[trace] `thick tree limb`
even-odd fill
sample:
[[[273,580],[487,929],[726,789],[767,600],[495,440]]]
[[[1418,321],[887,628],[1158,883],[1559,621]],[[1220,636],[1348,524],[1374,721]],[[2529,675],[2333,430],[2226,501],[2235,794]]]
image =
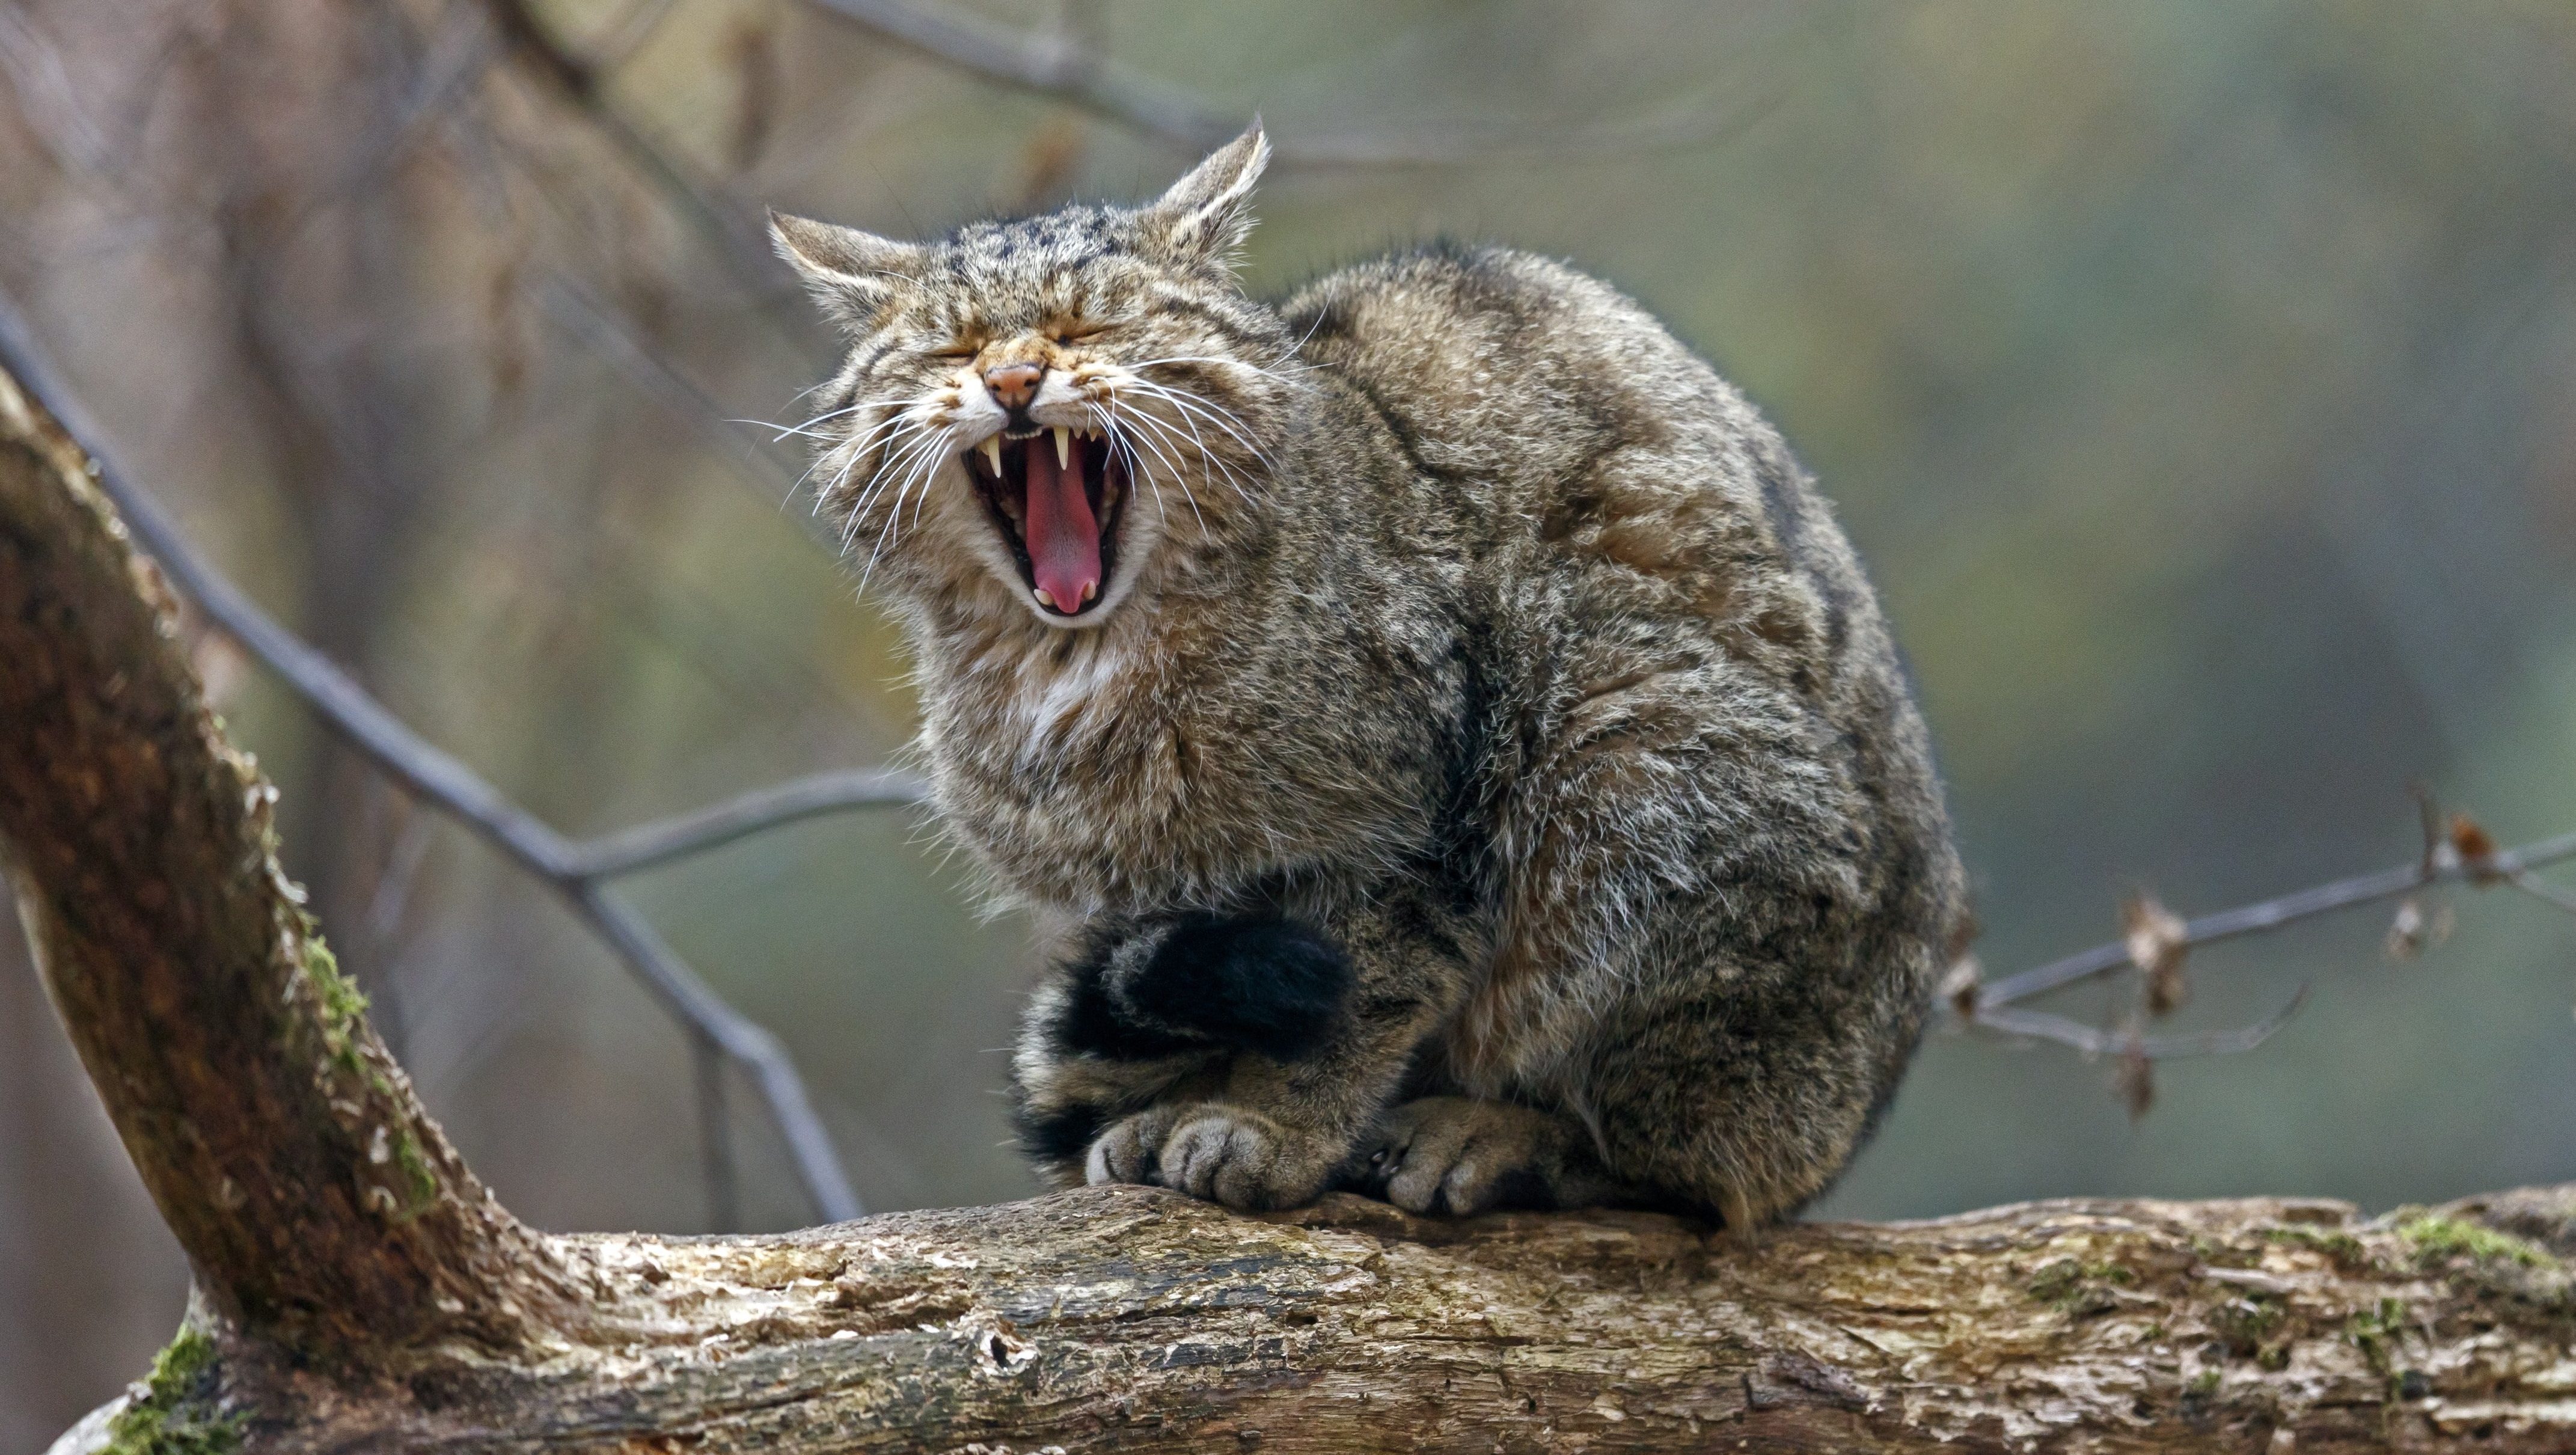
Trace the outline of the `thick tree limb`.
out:
[[[272,858],[271,789],[226,741],[178,653],[166,587],[136,554],[78,450],[0,375],[0,765],[0,846],[45,982],[154,1199],[199,1272],[215,1313],[288,1349],[326,1360],[360,1347],[462,1337],[485,1346],[516,1344],[529,1321],[576,1299],[545,1250],[488,1197],[417,1104]]]
[[[905,778],[887,778],[878,793],[855,793],[839,775],[778,786],[769,798],[745,811],[741,798],[692,816],[641,826],[632,833],[585,845],[565,838],[453,757],[422,738],[323,654],[293,634],[194,553],[167,518],[102,455],[89,458],[84,482],[93,479],[111,514],[121,511],[152,556],[163,564],[211,619],[282,678],[333,729],[382,771],[460,822],[561,897],[694,1037],[703,1060],[715,1052],[739,1062],[752,1076],[817,1208],[828,1220],[856,1216],[862,1208],[785,1047],[770,1032],[737,1012],[695,973],[641,915],[607,889],[604,879],[801,817],[859,805],[904,803]],[[12,307],[0,298],[0,370],[47,442],[76,451],[98,437],[49,368]],[[712,818],[729,823],[729,833],[696,834]],[[664,849],[638,861],[628,851],[640,842]],[[730,1182],[730,1158],[718,1157],[715,1180]],[[707,1135],[721,1149],[721,1128],[710,1118]]]
[[[12,387],[0,386],[0,841],[47,984],[140,1170],[199,1273],[191,1324],[138,1393],[69,1434],[57,1450],[969,1450],[1833,1450],[2566,1450],[2576,1445],[2576,1187],[2539,1190],[2366,1223],[2341,1203],[2050,1202],[1913,1225],[1813,1225],[1742,1240],[1664,1216],[1608,1213],[1429,1222],[1351,1197],[1262,1221],[1147,1189],[1096,1189],[1000,1208],[894,1215],[777,1237],[540,1236],[515,1223],[456,1158],[370,1030],[275,865],[265,784],[223,739],[178,651],[167,599],[69,442]]]

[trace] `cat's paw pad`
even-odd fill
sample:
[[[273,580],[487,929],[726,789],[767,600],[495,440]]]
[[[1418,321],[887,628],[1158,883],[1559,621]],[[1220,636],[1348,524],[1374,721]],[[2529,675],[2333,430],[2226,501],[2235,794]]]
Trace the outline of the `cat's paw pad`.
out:
[[[1462,1098],[1424,1098],[1394,1109],[1383,1118],[1369,1162],[1368,1183],[1387,1200],[1411,1213],[1465,1215],[1501,1208],[1550,1208],[1561,1202],[1551,1175],[1562,1130],[1554,1118],[1519,1106]]]
[[[1320,1194],[1340,1161],[1340,1149],[1309,1133],[1295,1130],[1264,1116],[1237,1108],[1211,1107],[1173,1129],[1161,1150],[1158,1180],[1167,1187],[1240,1210],[1263,1210],[1299,1206]]]

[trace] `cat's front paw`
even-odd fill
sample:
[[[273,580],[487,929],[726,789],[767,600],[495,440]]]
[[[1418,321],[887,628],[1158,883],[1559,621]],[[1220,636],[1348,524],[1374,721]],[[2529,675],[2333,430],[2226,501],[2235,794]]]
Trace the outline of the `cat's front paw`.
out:
[[[1213,1102],[1182,1107],[1160,1106],[1123,1118],[1094,1141],[1085,1166],[1089,1183],[1153,1183],[1242,1210],[1265,1210],[1302,1205],[1321,1193],[1340,1165],[1344,1150],[1332,1140],[1293,1128],[1258,1113]]]
[[[1589,1160],[1569,1156],[1569,1127],[1561,1117],[1507,1103],[1452,1097],[1434,1097],[1413,1101],[1388,1112],[1382,1121],[1369,1160],[1369,1182],[1388,1201],[1411,1212],[1467,1215],[1502,1208],[1550,1208],[1581,1205],[1598,1199],[1605,1189],[1570,1163]]]
[[[1309,1202],[1322,1192],[1342,1162],[1344,1147],[1338,1143],[1241,1108],[1215,1105],[1175,1127],[1163,1146],[1158,1179],[1163,1185],[1240,1210],[1253,1211],[1293,1207]]]

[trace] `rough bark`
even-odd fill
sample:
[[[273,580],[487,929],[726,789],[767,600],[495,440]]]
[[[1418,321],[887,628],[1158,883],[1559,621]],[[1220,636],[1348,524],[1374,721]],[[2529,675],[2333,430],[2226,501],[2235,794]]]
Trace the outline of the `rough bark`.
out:
[[[191,1258],[214,1315],[324,1362],[370,1346],[462,1337],[510,1347],[536,1312],[571,1297],[539,1244],[492,1201],[419,1106],[274,859],[273,790],[225,739],[180,651],[167,591],[88,476],[85,455],[0,374],[0,847],[45,984],[149,1191]]]
[[[997,1208],[894,1215],[777,1237],[540,1236],[509,1218],[457,1159],[371,1031],[274,861],[268,789],[206,710],[175,643],[165,596],[64,438],[0,375],[0,843],[50,992],[153,1195],[197,1268],[199,1299],[151,1381],[69,1434],[58,1449],[1207,1450],[2097,1450],[2576,1449],[2576,1187],[2534,1190],[2367,1222],[2342,1203],[2048,1202],[1911,1225],[1809,1225],[1744,1240],[1643,1213],[1424,1221],[1357,1198],[1258,1220],[1148,1189],[1098,1189]]]

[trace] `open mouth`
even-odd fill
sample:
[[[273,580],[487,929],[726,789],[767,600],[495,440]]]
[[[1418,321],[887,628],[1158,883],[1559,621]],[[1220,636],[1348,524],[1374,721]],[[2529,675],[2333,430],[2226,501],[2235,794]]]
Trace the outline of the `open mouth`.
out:
[[[966,451],[965,458],[981,499],[1040,607],[1054,615],[1075,618],[1096,607],[1104,594],[1115,564],[1118,523],[1129,486],[1126,468],[1098,433],[1056,427],[1030,431],[1018,437],[994,435]]]

